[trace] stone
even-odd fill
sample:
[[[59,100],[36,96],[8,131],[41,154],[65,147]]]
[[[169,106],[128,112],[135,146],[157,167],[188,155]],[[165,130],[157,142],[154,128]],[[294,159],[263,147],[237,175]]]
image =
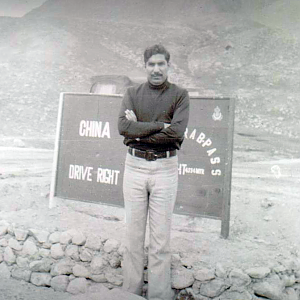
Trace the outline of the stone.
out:
[[[85,267],[82,265],[77,264],[72,268],[74,276],[78,277],[82,277],[89,278],[90,274],[89,270]]]
[[[268,208],[274,205],[274,203],[270,200],[266,198],[264,199],[262,199],[261,202],[261,206],[264,208]]]
[[[114,251],[117,251],[120,245],[120,243],[118,241],[113,239],[111,239],[107,240],[104,244],[103,250],[107,253],[110,253]]]
[[[52,244],[56,244],[60,242],[60,240],[61,232],[55,231],[57,232],[54,232],[49,235],[48,242]]]
[[[106,271],[105,276],[108,282],[116,286],[121,286],[123,283],[123,276],[119,274],[117,274],[113,272],[111,271],[113,270],[111,270],[107,272]]]
[[[86,248],[87,249],[83,249],[82,252],[81,251],[79,258],[80,256],[81,261],[85,262],[89,262],[92,261],[93,257],[93,252],[90,250]]]
[[[0,225],[0,236],[3,236],[7,234],[8,230],[8,226],[6,225]]]
[[[51,286],[55,291],[59,291],[64,292],[67,290],[67,287],[69,283],[69,277],[65,275],[60,275],[52,278],[51,282]]]
[[[62,248],[61,244],[57,243],[59,244],[53,244],[51,247],[51,257],[55,259],[59,259],[64,257],[64,252]]]
[[[291,259],[287,262],[288,268],[289,269],[295,272],[300,271],[300,259],[298,258],[296,259]]]
[[[77,278],[73,280],[72,280],[69,284],[66,291],[72,294],[74,294],[85,293],[87,290],[87,280],[84,278]]]
[[[73,229],[70,229],[64,232],[68,233],[73,239],[73,236],[77,234],[78,230],[74,229],[76,228],[71,228]]]
[[[8,246],[8,240],[6,238],[2,238],[1,240],[0,238],[0,246],[4,247]]]
[[[114,254],[112,255],[111,256],[108,261],[109,261],[110,266],[113,268],[119,268],[121,265],[121,258],[118,253],[115,252],[111,254]]]
[[[28,230],[18,228],[14,228],[14,234],[17,240],[20,241],[25,241],[28,235]]]
[[[236,291],[232,291],[228,290],[230,291],[226,291],[223,293],[221,295],[218,299],[219,300],[230,300],[234,299],[243,300],[252,300],[253,298],[251,294],[247,291],[240,291],[242,292]]]
[[[102,242],[100,237],[96,235],[92,234],[88,236],[85,244],[85,247],[93,250],[97,250],[97,251],[101,249],[102,245]]]
[[[210,298],[208,298],[199,294],[196,294],[192,288],[186,288],[185,290],[187,295],[190,296],[192,296],[192,299],[195,300],[210,300]]]
[[[234,269],[230,272],[229,277],[231,285],[238,286],[246,286],[250,284],[251,282],[251,278],[241,270],[239,269]]]
[[[69,274],[69,281],[71,281],[76,278],[72,273],[70,276]]]
[[[289,287],[290,288],[288,288],[285,290],[283,296],[284,294],[284,299],[287,300],[299,300],[298,295],[298,294],[294,289]]]
[[[48,238],[50,234],[48,231],[42,230],[33,229],[29,229],[29,235],[31,235],[40,243],[46,243],[48,240]]]
[[[18,256],[16,260],[16,264],[17,264],[19,268],[27,268],[29,265],[29,260],[25,257]]]
[[[24,244],[23,243],[22,255],[25,256],[33,256],[38,253],[38,250],[34,242],[30,241],[31,240],[26,240]]]
[[[12,249],[19,251],[22,250],[23,246],[15,239],[14,238],[10,238],[8,242],[8,246]]]
[[[227,273],[225,269],[224,268],[221,263],[217,263],[216,266],[215,273],[217,277],[221,278],[225,278],[227,277]]]
[[[31,271],[36,272],[42,272],[47,273],[45,272],[50,272],[53,262],[49,259],[45,259],[38,261],[34,261],[30,263],[29,268],[30,266]]]
[[[286,267],[280,264],[278,265],[273,267],[273,271],[276,273],[281,273],[286,271]]]
[[[286,287],[290,287],[294,285],[296,281],[295,276],[293,275],[289,276],[287,275],[283,275],[281,278],[282,281],[284,286]]]
[[[199,294],[200,292],[201,284],[203,283],[199,282],[201,281],[195,280],[192,286],[193,291],[195,294]]]
[[[107,282],[107,280],[105,276],[105,274],[101,273],[103,274],[97,274],[99,275],[93,274],[88,277],[95,282],[99,283],[103,283]]]
[[[191,257],[183,257],[181,260],[181,262],[182,266],[183,266],[189,269],[193,269],[192,268],[195,263],[195,259]]]
[[[194,278],[193,273],[192,271],[187,269],[183,267],[180,268],[172,269],[172,287],[176,289],[184,289],[184,288],[192,286],[194,282]]]
[[[42,243],[41,246],[43,249],[51,249],[52,245],[51,243],[47,242],[46,243]]]
[[[91,262],[91,272],[92,274],[96,274],[97,275],[102,273],[105,267],[105,263],[102,258],[103,257],[95,256]]]
[[[51,253],[52,252],[48,249],[40,248],[39,251],[39,255],[43,257],[49,257]]]
[[[29,270],[28,269],[15,267],[15,268],[12,269],[11,276],[16,279],[19,280],[23,280],[27,282],[31,281],[30,280],[31,275],[31,271]]]
[[[69,232],[65,231],[66,232],[62,232],[60,236],[60,243],[63,244],[67,244],[71,243],[72,239],[72,237]]]
[[[261,296],[274,300],[282,300],[283,298],[282,288],[278,285],[277,284],[264,281],[264,282],[255,283],[253,286],[253,290],[256,295]]]
[[[12,249],[8,246],[7,246],[4,251],[4,253],[3,257],[5,262],[9,264],[12,264],[16,262],[16,257]]]
[[[2,262],[4,258],[3,259],[3,255],[4,254],[0,253],[0,264]]]
[[[268,267],[257,267],[255,268],[250,268],[244,271],[252,278],[261,279],[266,277],[271,271]]]
[[[125,244],[122,243],[119,247],[117,253],[121,256],[123,256],[126,250],[126,248]]]
[[[207,281],[211,280],[215,278],[215,270],[211,269],[202,269],[200,270],[199,270],[194,273],[194,277],[196,280],[203,281]]]
[[[68,245],[66,248],[65,253],[66,257],[72,258],[72,259],[76,261],[80,261],[79,254],[79,250],[77,245]]]
[[[43,273],[33,272],[31,275],[30,282],[35,285],[38,286],[51,286],[51,282],[52,276],[48,273]]]
[[[202,283],[200,289],[200,294],[204,296],[209,297],[211,298],[220,296],[228,287],[228,286],[223,279],[217,279],[214,279],[206,283]]]
[[[9,279],[11,275],[10,269],[8,267],[5,262],[1,262],[3,263],[0,263],[0,278]]]
[[[72,242],[73,244],[81,246],[85,244],[86,240],[86,236],[81,232],[77,231],[76,234],[75,232],[72,238]]]
[[[50,273],[52,276],[65,275],[72,274],[72,269],[74,265],[74,264],[71,260],[67,259],[64,259],[53,265],[52,266]]]

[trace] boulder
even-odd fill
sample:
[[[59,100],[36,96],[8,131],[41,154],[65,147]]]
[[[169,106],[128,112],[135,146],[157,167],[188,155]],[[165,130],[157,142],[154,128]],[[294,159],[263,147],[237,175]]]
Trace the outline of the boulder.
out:
[[[31,235],[40,243],[46,243],[48,240],[48,238],[50,234],[48,231],[35,229],[29,229],[29,235]]]
[[[12,249],[8,246],[7,246],[4,251],[3,258],[6,263],[11,264],[15,263],[16,261],[16,257]]]
[[[190,270],[183,267],[180,268],[172,269],[172,287],[176,289],[185,289],[183,288],[189,287],[193,285],[195,278],[194,280],[193,272]]]
[[[15,239],[14,238],[10,238],[8,242],[8,246],[12,249],[19,251],[22,250],[23,246]]]
[[[35,285],[38,286],[51,286],[51,282],[52,276],[48,273],[43,273],[33,272],[31,275],[30,282]]]
[[[57,243],[58,244],[53,244],[51,247],[51,257],[55,259],[59,259],[64,257],[64,252],[62,248],[61,244]]]
[[[66,291],[72,294],[86,293],[87,289],[87,280],[84,278],[77,278],[73,280],[72,280],[69,284]]]
[[[76,261],[80,261],[79,254],[79,249],[77,245],[73,245],[71,244],[67,246],[65,252],[66,257],[68,257]]]
[[[282,288],[274,282],[274,283],[264,281],[264,282],[255,283],[253,286],[253,290],[256,295],[268,298],[274,300],[282,300],[283,298]]]
[[[51,272],[50,272],[52,276],[65,275],[72,274],[73,271],[72,271],[74,264],[71,260],[67,259],[65,259],[60,261],[56,264],[52,265]]]
[[[89,278],[90,274],[89,270],[84,266],[79,264],[77,264],[72,268],[74,276],[78,277],[82,277]]]
[[[201,281],[207,281],[211,280],[215,278],[215,270],[213,269],[201,269],[197,271],[194,274],[195,279]]]
[[[11,276],[16,279],[19,280],[23,280],[27,282],[31,281],[30,280],[31,274],[32,272],[30,270],[23,268],[16,267],[12,269],[12,271]]]
[[[76,234],[75,232],[72,238],[72,242],[74,245],[78,245],[80,246],[85,244],[86,240],[86,236],[81,232],[77,231]]]
[[[56,291],[58,291],[65,292],[69,283],[69,276],[63,275],[58,275],[60,276],[56,276],[51,279],[51,287]]]
[[[26,240],[23,246],[22,253],[23,256],[33,256],[38,253],[38,250],[36,245],[33,241],[29,240]]]
[[[110,253],[114,251],[117,251],[120,245],[120,243],[118,241],[113,239],[111,239],[107,240],[104,244],[103,250],[107,253]]]
[[[28,230],[18,228],[14,228],[14,234],[17,240],[20,241],[25,241],[27,237],[29,232],[28,231]]]
[[[260,279],[264,278],[272,271],[267,267],[258,267],[256,268],[250,268],[245,271],[249,276],[253,278]]]
[[[56,244],[60,242],[60,240],[61,232],[56,231],[56,232],[51,233],[48,239],[49,243],[54,244]]]
[[[220,296],[228,287],[228,286],[223,279],[215,279],[206,283],[202,283],[200,289],[200,294],[204,296],[212,298]]]
[[[11,277],[11,273],[9,268],[8,267],[5,262],[1,262],[3,263],[0,263],[0,278],[7,279],[9,279]]]

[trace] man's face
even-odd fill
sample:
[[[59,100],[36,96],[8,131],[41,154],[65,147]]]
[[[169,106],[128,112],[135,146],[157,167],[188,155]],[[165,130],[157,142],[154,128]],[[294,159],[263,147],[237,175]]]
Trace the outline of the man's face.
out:
[[[164,55],[162,54],[155,54],[150,57],[145,66],[147,74],[147,78],[150,83],[154,85],[160,85],[165,82],[166,78],[167,79],[169,67],[169,64],[166,60]]]

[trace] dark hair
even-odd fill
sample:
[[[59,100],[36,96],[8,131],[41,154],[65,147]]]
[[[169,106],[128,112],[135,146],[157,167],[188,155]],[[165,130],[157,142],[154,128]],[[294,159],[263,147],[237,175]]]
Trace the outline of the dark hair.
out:
[[[164,55],[167,62],[169,62],[170,58],[170,54],[166,48],[160,44],[157,44],[147,48],[146,49],[144,52],[144,60],[145,64],[146,64],[150,57],[157,54],[162,54]]]

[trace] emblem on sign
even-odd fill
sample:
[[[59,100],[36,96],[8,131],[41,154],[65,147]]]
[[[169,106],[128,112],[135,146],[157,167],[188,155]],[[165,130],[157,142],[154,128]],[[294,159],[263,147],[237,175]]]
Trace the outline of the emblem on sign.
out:
[[[214,112],[212,116],[213,120],[216,121],[221,121],[223,118],[223,116],[219,107],[217,106],[214,110]]]

